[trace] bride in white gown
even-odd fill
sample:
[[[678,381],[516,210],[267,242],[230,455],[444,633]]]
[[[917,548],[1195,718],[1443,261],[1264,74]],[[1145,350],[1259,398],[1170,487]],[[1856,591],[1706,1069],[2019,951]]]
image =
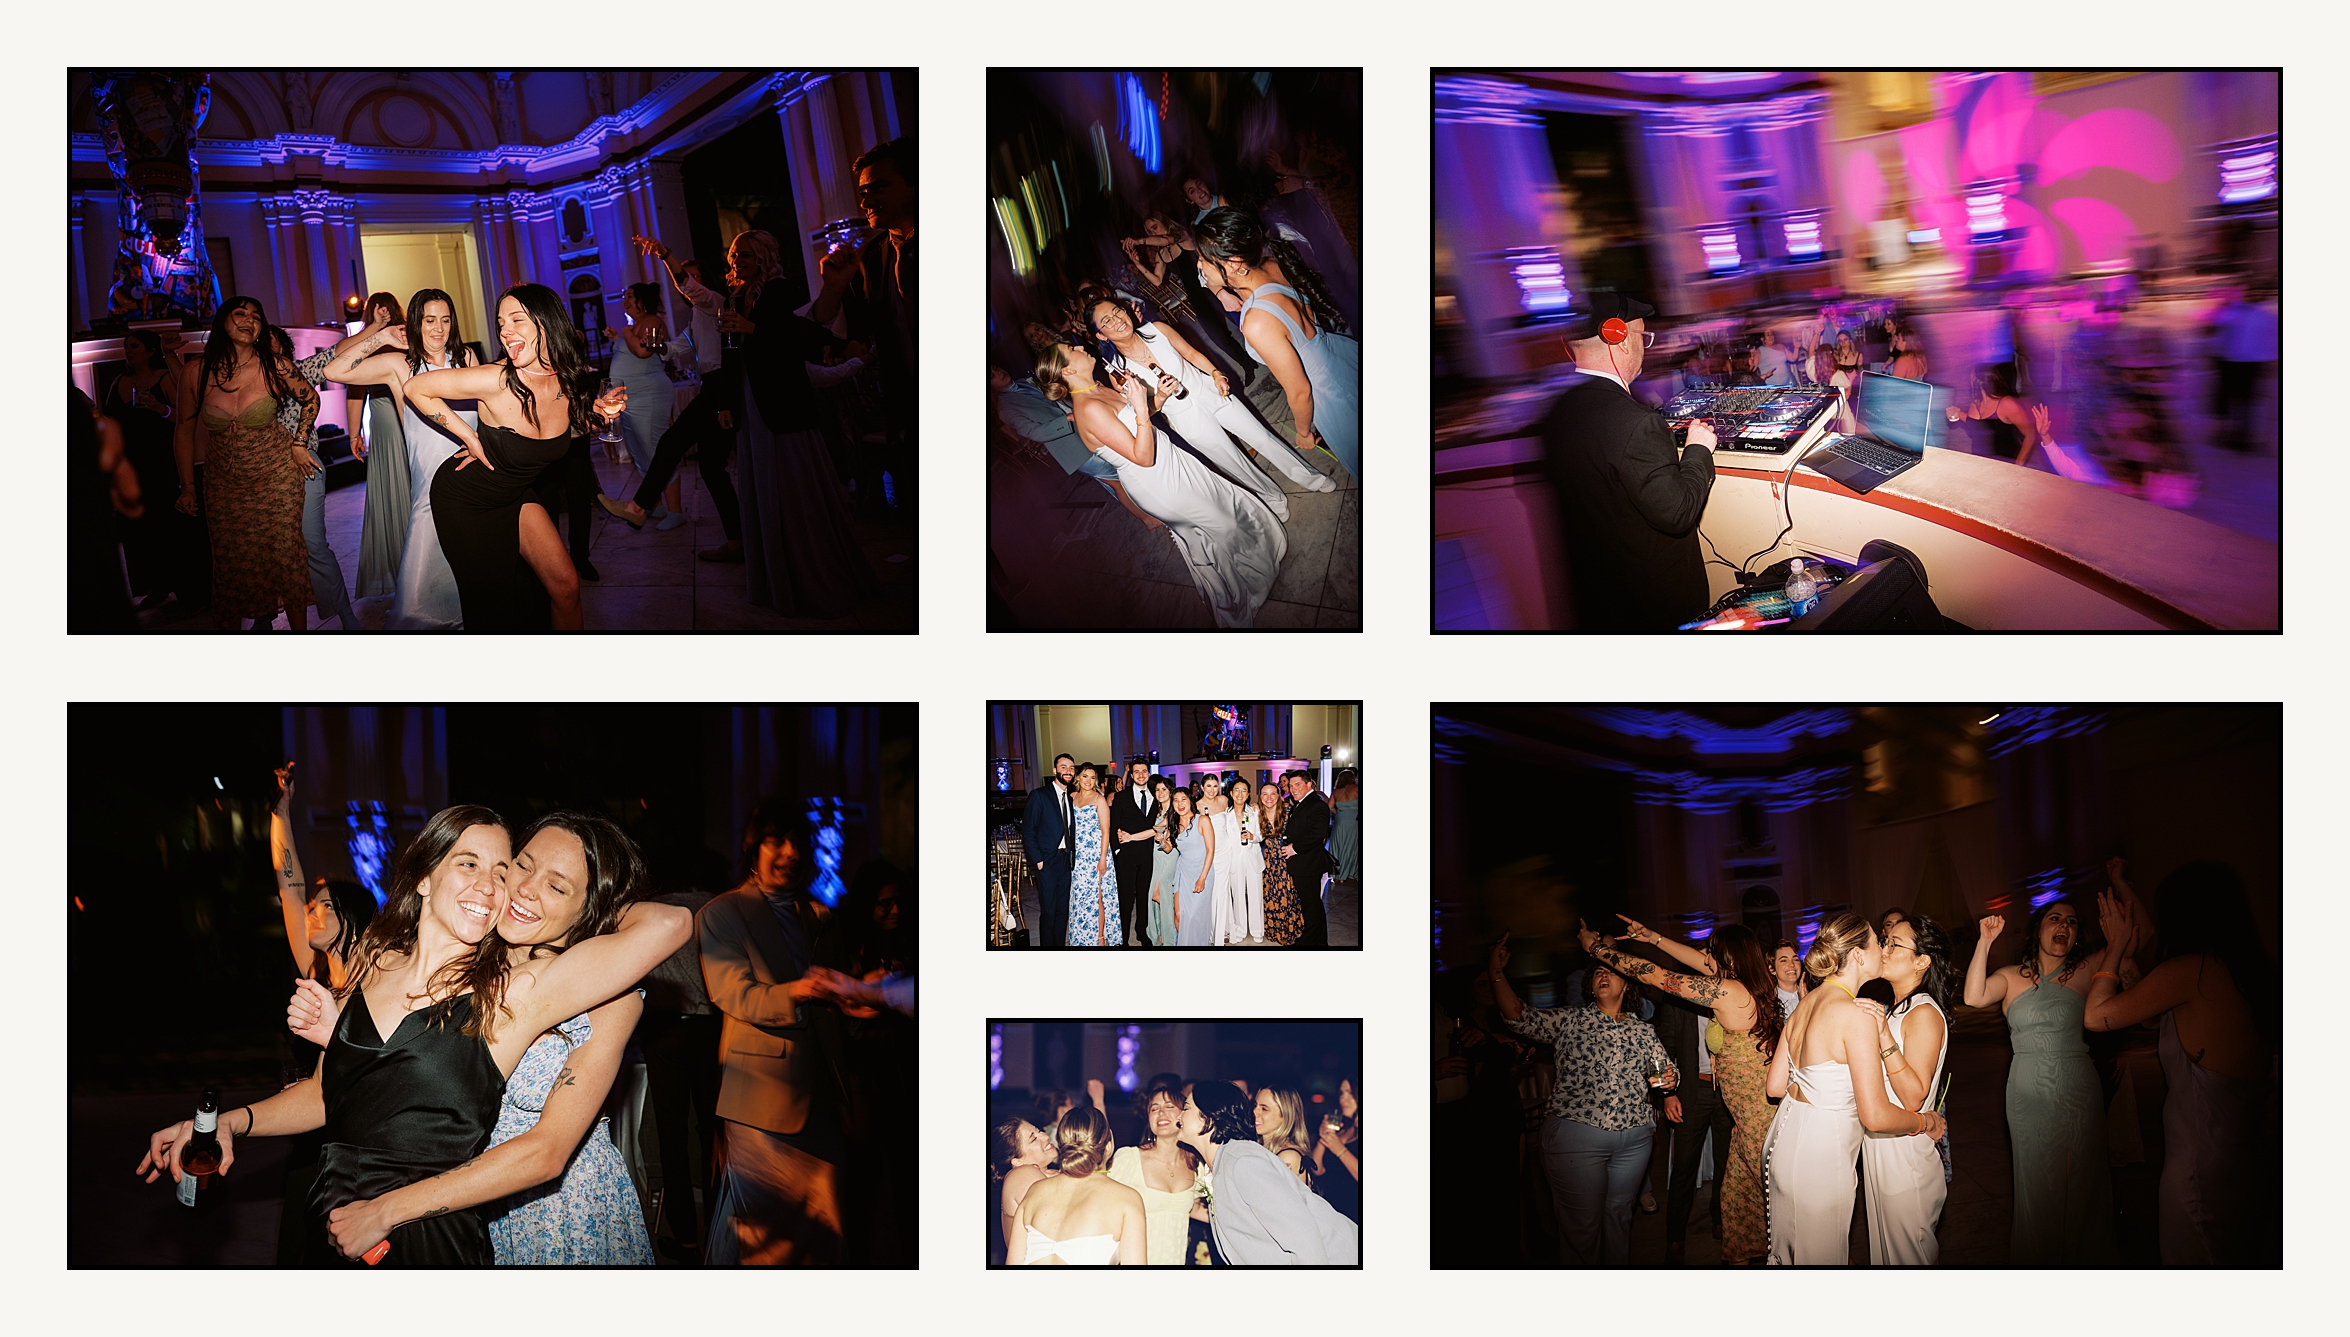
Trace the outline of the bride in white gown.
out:
[[[1073,421],[1087,450],[1108,458],[1134,504],[1167,525],[1201,594],[1221,627],[1248,627],[1273,586],[1286,552],[1286,535],[1270,510],[1258,496],[1231,484],[1171,442],[1160,438],[1150,420],[1154,396],[1139,376],[1126,376],[1121,392],[1111,393],[1093,382],[1099,362],[1087,349],[1055,342],[1038,355],[1036,380],[1049,399],[1074,401]],[[1171,395],[1174,380],[1162,374],[1162,384]]]
[[[1903,1060],[1898,1050],[1881,1058],[1877,1041],[1885,1013],[1878,1004],[1857,1000],[1857,987],[1881,972],[1880,946],[1869,923],[1846,912],[1821,926],[1803,962],[1818,985],[1799,1005],[1786,1026],[1767,1081],[1767,1092],[1775,1098],[1794,1091],[1780,1104],[1765,1140],[1762,1171],[1767,1205],[1770,1265],[1845,1265],[1849,1260],[1851,1215],[1857,1184],[1856,1165],[1866,1133],[1899,1133],[1938,1139],[1944,1126],[1940,1114],[1902,1109],[1887,1095],[1888,1059],[1898,1075]]]

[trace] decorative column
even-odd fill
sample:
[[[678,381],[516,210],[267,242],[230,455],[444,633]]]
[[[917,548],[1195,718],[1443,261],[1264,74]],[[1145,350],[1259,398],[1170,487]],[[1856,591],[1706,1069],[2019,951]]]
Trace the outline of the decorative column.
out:
[[[598,172],[586,186],[591,228],[597,241],[599,273],[603,282],[604,322],[617,329],[622,323],[620,315],[621,297],[627,285],[639,277],[641,258],[629,240],[631,230],[625,216],[625,168],[608,167]]]
[[[519,192],[519,224],[528,232],[530,265],[520,281],[543,283],[562,295],[564,283],[561,261],[561,244],[557,202],[552,195],[536,191]]]
[[[482,194],[475,197],[474,215],[481,266],[484,306],[494,320],[496,296],[511,285],[514,266],[511,208],[505,196]],[[491,330],[480,333],[486,349],[489,345]]]
[[[1525,326],[1530,301],[1563,312],[1570,295],[1580,295],[1582,280],[1576,260],[1545,228],[1544,204],[1558,192],[1556,171],[1532,91],[1492,77],[1460,76],[1439,80],[1435,90],[1434,160],[1436,208],[1444,242],[1452,252],[1457,295],[1471,334],[1464,347],[1477,376],[1497,377],[1520,371],[1533,362],[1528,345],[1540,342]]]
[[[77,333],[91,328],[84,227],[87,210],[87,198],[77,195],[69,197],[69,256],[72,273],[72,329]]]
[[[801,233],[793,242],[801,251],[811,290],[819,286],[818,252],[807,236],[825,223],[855,214],[854,177],[849,167],[866,146],[850,144],[844,117],[854,120],[854,109],[842,98],[843,78],[835,76],[815,76],[798,83],[800,76],[782,75],[777,78],[777,110],[782,120],[795,213]]]
[[[682,165],[674,159],[658,158],[643,161],[637,174],[635,190],[643,222],[642,233],[670,244],[674,259],[681,260],[695,257],[682,180]],[[661,284],[672,330],[690,328],[692,309],[663,272],[652,280]],[[723,284],[723,275],[713,272],[715,258],[701,260],[706,282]],[[650,261],[647,272],[650,277],[662,266]]]
[[[268,256],[268,310],[281,313],[289,309],[294,295],[292,287],[297,240],[291,230],[298,227],[299,215],[290,200],[280,195],[256,194],[256,209],[262,221]]]

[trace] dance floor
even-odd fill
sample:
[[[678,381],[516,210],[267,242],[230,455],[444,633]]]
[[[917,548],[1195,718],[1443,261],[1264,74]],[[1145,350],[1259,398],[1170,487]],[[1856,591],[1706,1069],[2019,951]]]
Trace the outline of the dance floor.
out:
[[[1996,1009],[1959,1009],[1955,1017],[1950,1108],[1954,1175],[1939,1232],[1942,1266],[2006,1267],[2012,1214],[2012,1172],[2004,1106],[2005,1079],[2010,1057],[2004,1023]],[[2113,1166],[2119,1252],[2125,1266],[2157,1266],[2155,1188],[2159,1170],[2161,1075],[2152,1034],[2133,1035],[2118,1067],[2129,1076],[2135,1098],[2108,1126],[2128,1163]],[[1720,1262],[1720,1244],[1708,1231],[1711,1184],[1695,1194],[1684,1253],[1687,1266],[1711,1266]],[[1635,1210],[1630,1262],[1635,1266],[1663,1266],[1666,1252],[1665,1216]],[[1865,1194],[1856,1187],[1849,1261],[1864,1266],[1869,1263]],[[1665,1204],[1666,1171],[1660,1157],[1650,1165],[1654,1196],[1660,1208]],[[2136,1141],[2127,1143],[2130,1107],[2136,1111]]]
[[[689,460],[679,471],[688,523],[663,534],[650,525],[635,531],[596,507],[589,555],[601,581],[581,585],[585,624],[588,631],[910,632],[917,628],[915,525],[911,519],[857,519],[859,538],[882,589],[877,602],[853,615],[835,619],[791,618],[749,603],[743,565],[699,561],[697,551],[717,547],[726,537],[697,467]],[[356,583],[365,486],[356,482],[327,493],[325,525],[348,587]],[[611,462],[600,442],[593,447],[598,478],[607,495],[631,497],[641,478],[633,464]],[[210,618],[201,612],[184,613],[175,602],[141,614],[143,630],[213,630]],[[353,602],[360,622],[367,630],[381,630],[393,600],[386,595]],[[286,626],[282,613],[274,625]]]
[[[1331,883],[1325,897],[1329,945],[1335,947],[1359,947],[1361,943],[1361,883],[1357,881]],[[1033,931],[1041,921],[1041,908],[1037,899],[1035,883],[1029,882],[1021,890],[1022,922]],[[1251,946],[1273,946],[1253,939],[1238,945]]]
[[[1038,628],[1118,628],[1213,629],[1214,619],[1169,536],[1150,532],[1090,477],[1064,474],[1054,462],[998,457],[991,468],[989,517],[997,591],[1019,625]],[[1258,628],[1361,628],[1359,487],[1327,451],[1315,451],[1306,458],[1337,485],[1334,492],[1314,493],[1270,470],[1288,496],[1287,551],[1279,575],[1254,624]]]

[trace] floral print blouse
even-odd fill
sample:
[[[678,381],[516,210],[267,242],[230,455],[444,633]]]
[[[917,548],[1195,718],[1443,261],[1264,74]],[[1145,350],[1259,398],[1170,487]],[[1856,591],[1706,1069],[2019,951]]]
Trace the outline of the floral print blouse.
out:
[[[1678,1085],[1679,1073],[1650,1024],[1633,1015],[1611,1017],[1596,1006],[1527,1008],[1507,1026],[1520,1034],[1554,1046],[1557,1072],[1545,1114],[1606,1130],[1625,1131],[1649,1126],[1653,1121],[1647,1080],[1652,1059],[1666,1076],[1666,1085]]]

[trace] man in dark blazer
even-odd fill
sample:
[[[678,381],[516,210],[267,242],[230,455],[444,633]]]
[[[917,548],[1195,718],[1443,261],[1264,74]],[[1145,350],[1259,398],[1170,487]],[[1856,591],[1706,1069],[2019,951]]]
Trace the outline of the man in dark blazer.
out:
[[[1071,795],[1076,764],[1070,754],[1060,753],[1054,760],[1054,781],[1029,793],[1022,831],[1024,846],[1037,878],[1040,905],[1039,948],[1066,948],[1068,935],[1068,902],[1073,861],[1073,816]]]
[[[803,891],[814,869],[812,833],[799,806],[771,798],[758,805],[747,824],[743,844],[748,876],[741,886],[710,901],[695,915],[701,970],[710,1003],[721,1015],[716,1188],[704,1261],[712,1265],[838,1265],[842,1256],[841,1167],[847,1162],[836,995],[818,958],[822,925]]]
[[[1328,946],[1326,914],[1322,899],[1322,878],[1333,866],[1325,847],[1329,828],[1329,807],[1316,790],[1310,771],[1294,771],[1285,776],[1285,786],[1295,802],[1285,826],[1283,852],[1287,857],[1286,869],[1291,878],[1303,912],[1303,927],[1298,946]]]
[[[1691,425],[1686,449],[1677,449],[1667,420],[1631,396],[1650,339],[1644,320],[1655,308],[1614,293],[1598,293],[1564,333],[1576,371],[1540,426],[1574,601],[1576,627],[1583,631],[1668,630],[1702,616],[1711,603],[1698,531],[1712,487],[1714,432],[1703,420]]]
[[[1682,1077],[1674,1096],[1682,1118],[1675,1122],[1669,1105],[1666,1120],[1658,1125],[1660,1137],[1670,1138],[1668,1187],[1666,1197],[1667,1262],[1676,1265],[1683,1261],[1688,1221],[1693,1207],[1700,1156],[1710,1129],[1714,1139],[1715,1178],[1709,1208],[1714,1237],[1721,1235],[1720,1176],[1736,1121],[1714,1085],[1712,1055],[1705,1049],[1704,1032],[1713,1012],[1674,995],[1656,996],[1651,1024]]]
[[[914,138],[907,136],[876,146],[855,159],[857,201],[872,234],[857,248],[836,251],[818,262],[823,283],[810,314],[820,324],[830,325],[839,310],[847,310],[849,337],[872,349],[889,439],[883,459],[864,461],[860,473],[869,476],[870,487],[859,486],[858,497],[881,497],[880,478],[870,471],[876,462],[892,473],[901,505],[911,514],[916,466],[918,272],[917,267],[918,201],[916,182],[918,159]]]
[[[1148,892],[1153,862],[1155,820],[1160,811],[1151,793],[1148,762],[1137,760],[1128,765],[1128,782],[1111,802],[1111,823],[1117,839],[1113,855],[1122,913],[1131,945],[1149,945],[1144,935]],[[1137,834],[1146,838],[1130,839]]]

